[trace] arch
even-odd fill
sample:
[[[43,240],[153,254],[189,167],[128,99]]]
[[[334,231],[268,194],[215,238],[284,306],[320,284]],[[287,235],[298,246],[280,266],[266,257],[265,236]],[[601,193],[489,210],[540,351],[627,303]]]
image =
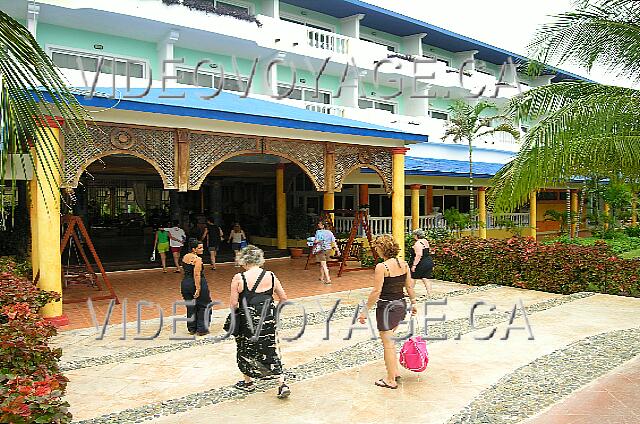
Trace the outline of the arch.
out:
[[[322,191],[313,175],[299,160],[292,156],[281,152],[275,152],[267,150],[261,151],[254,149],[247,150],[242,150],[236,151],[226,154],[207,166],[204,171],[202,176],[196,181],[197,182],[188,188],[191,190],[199,190],[210,173],[218,166],[229,159],[247,154],[265,154],[278,157],[289,160],[300,168],[309,178],[313,183],[317,191]]]
[[[376,166],[372,164],[356,164],[347,169],[342,178],[336,185],[336,191],[341,192],[345,180],[350,174],[358,169],[367,168],[373,170],[380,178],[383,184],[384,189],[387,194],[391,194],[392,189],[389,185],[384,176],[384,173]]]
[[[161,169],[161,167],[154,160],[134,151],[118,149],[103,152],[88,159],[81,165],[74,175],[69,185],[72,188],[77,188],[82,175],[92,163],[104,157],[119,154],[127,155],[136,157],[150,164],[157,172],[162,180],[165,189],[174,189],[175,187],[169,185],[167,177]]]

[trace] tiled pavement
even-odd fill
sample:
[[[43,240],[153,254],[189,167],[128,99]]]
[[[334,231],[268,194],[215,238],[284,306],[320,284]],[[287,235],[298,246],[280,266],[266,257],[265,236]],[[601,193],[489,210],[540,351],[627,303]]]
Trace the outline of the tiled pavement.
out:
[[[334,320],[331,341],[320,342],[324,329],[323,320],[309,326],[302,340],[282,346],[286,368],[296,373],[291,400],[276,403],[272,387],[246,397],[227,387],[239,378],[234,365],[235,346],[233,341],[214,343],[204,337],[190,342],[173,342],[164,334],[151,342],[120,341],[117,329],[108,331],[105,341],[96,341],[92,330],[63,331],[55,342],[63,348],[63,365],[70,380],[67,397],[76,420],[95,422],[133,422],[142,418],[167,423],[216,421],[254,424],[256,415],[270,422],[297,423],[330,423],[352,419],[362,423],[391,421],[389,417],[404,417],[423,423],[511,423],[531,419],[530,423],[639,423],[637,406],[640,402],[639,356],[640,300],[600,295],[571,297],[503,287],[471,288],[453,283],[437,282],[433,285],[439,296],[448,295],[448,306],[434,308],[429,315],[447,314],[447,323],[432,323],[434,334],[462,331],[462,338],[430,343],[431,361],[426,373],[417,375],[404,371],[400,390],[392,391],[377,388],[371,383],[383,373],[379,341],[369,341],[367,332],[357,331],[352,341],[342,340],[351,322],[349,311]],[[345,310],[366,297],[371,281],[371,271],[348,273],[328,288],[317,282],[315,270],[303,272],[304,261],[272,261],[266,266],[282,277],[290,297],[312,306],[318,301],[328,306],[337,297],[344,299]],[[161,302],[166,315],[170,315],[170,304],[178,291],[179,277],[158,272],[113,273],[128,296]],[[510,310],[518,299],[526,306],[536,340],[528,341],[524,331],[517,331],[507,340],[474,341],[473,335],[486,335],[490,327],[496,326],[498,336],[505,333]],[[214,297],[223,300],[228,296],[228,284],[236,268],[226,266],[212,275]],[[494,313],[482,306],[476,331],[465,326],[471,305],[480,299],[496,306]],[[518,379],[523,370],[532,370],[538,381]],[[219,310],[211,333],[220,333],[220,317],[227,312]],[[292,309],[285,314],[293,320],[298,312]],[[145,289],[132,290],[143,282]],[[459,419],[463,411],[470,420]],[[147,286],[157,287],[150,295]]]
[[[161,307],[165,316],[173,315],[172,310],[175,301],[181,301],[180,286],[182,275],[173,272],[174,268],[170,268],[168,273],[163,273],[161,269],[129,271],[125,272],[111,272],[107,275],[120,300],[128,299],[127,314],[127,321],[132,322],[136,320],[136,302],[142,300],[153,302]],[[310,264],[309,270],[304,270],[307,257],[299,259],[275,259],[267,260],[265,268],[275,273],[282,282],[289,298],[297,298],[350,290],[371,286],[372,270],[345,272],[341,278],[336,277],[338,267],[330,267],[333,285],[327,286],[318,281],[318,266],[314,263]],[[226,308],[228,304],[231,278],[240,270],[231,264],[222,264],[214,271],[205,265],[205,274],[213,299],[223,302],[216,309]],[[86,301],[79,303],[64,304],[63,309],[71,323],[67,326],[61,327],[61,331],[94,326]],[[78,299],[87,296],[105,295],[105,291],[82,288],[76,286],[65,291],[64,296],[69,299]],[[102,322],[107,313],[109,300],[101,300],[93,303],[98,322]],[[122,305],[115,306],[109,323],[122,323]],[[142,320],[158,318],[158,311],[153,308],[142,308]],[[178,307],[177,315],[185,313],[184,307]]]

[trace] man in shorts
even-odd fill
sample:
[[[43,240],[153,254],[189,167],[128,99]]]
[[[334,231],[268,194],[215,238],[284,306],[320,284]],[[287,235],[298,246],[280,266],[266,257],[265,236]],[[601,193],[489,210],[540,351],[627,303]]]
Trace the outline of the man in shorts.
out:
[[[180,271],[180,254],[183,246],[186,240],[186,234],[183,229],[179,227],[179,221],[174,219],[173,223],[173,227],[164,229],[169,233],[169,240],[170,250],[172,254],[176,268],[174,272],[179,273]]]

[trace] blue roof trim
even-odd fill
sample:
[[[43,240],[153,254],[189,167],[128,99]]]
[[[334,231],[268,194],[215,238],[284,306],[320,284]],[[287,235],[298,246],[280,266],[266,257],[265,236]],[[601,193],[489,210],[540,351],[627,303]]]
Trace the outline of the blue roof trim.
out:
[[[505,63],[508,56],[515,60],[528,61],[525,57],[474,39],[410,17],[358,0],[286,0],[287,3],[336,17],[341,18],[358,14],[366,15],[361,22],[364,26],[399,36],[405,36],[425,32],[429,35],[424,40],[429,44],[450,51],[456,52],[470,50],[479,50],[476,58],[496,64]],[[588,79],[577,75],[548,65],[547,69],[556,73],[553,80],[557,82],[565,80],[576,80],[591,81]]]
[[[111,99],[107,97],[95,95],[87,100],[84,94],[74,94],[79,102],[85,106],[116,109],[219,120],[243,123],[340,134],[392,139],[417,142],[425,142],[429,138],[425,135],[401,132],[390,128],[348,119],[254,98],[241,98],[237,95],[224,92],[209,101],[199,98],[203,93],[202,89],[151,89],[149,94],[143,98],[123,99]],[[158,96],[182,93],[186,93],[185,98],[162,98]],[[111,88],[97,88],[95,93],[111,93]]]
[[[432,176],[449,176],[454,177],[469,176],[469,163],[466,161],[462,161],[443,159],[437,159],[407,156],[405,159],[405,175]],[[474,162],[473,167],[474,170],[473,174],[474,178],[492,178],[505,164],[478,162]],[[367,173],[373,173],[374,171],[367,168],[363,168],[362,172]]]

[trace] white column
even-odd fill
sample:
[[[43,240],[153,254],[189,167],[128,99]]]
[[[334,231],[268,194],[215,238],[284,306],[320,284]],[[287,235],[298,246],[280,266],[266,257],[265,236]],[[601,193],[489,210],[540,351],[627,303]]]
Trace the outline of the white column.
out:
[[[411,55],[415,55],[421,57],[423,53],[422,40],[427,34],[425,33],[419,33],[417,34],[411,35],[403,37],[403,41],[402,43],[405,54]]]
[[[40,7],[39,5],[29,2],[27,12],[27,28],[34,38],[36,37],[37,27],[37,23]]]
[[[531,86],[534,87],[538,87],[547,85],[551,84],[551,81],[554,76],[552,75],[541,75],[531,79]]]
[[[428,98],[424,97],[416,97],[419,96],[425,96],[428,94],[429,88],[428,84],[418,81],[409,80],[408,82],[412,86],[406,88],[404,93],[405,115],[409,116],[422,117],[427,116],[429,107],[428,102]]]
[[[342,34],[346,36],[352,37],[356,39],[360,39],[360,21],[364,18],[365,14],[358,14],[351,16],[340,19],[341,23]]]
[[[478,52],[478,50],[471,50],[469,51],[465,51],[454,53],[454,56],[457,60],[456,67],[460,67],[463,62],[467,61],[471,61],[466,64],[464,70],[467,71],[475,71],[475,56]]]
[[[279,0],[262,0],[262,7],[263,15],[271,17],[275,19],[279,19],[280,14],[279,9]]]
[[[161,74],[160,77],[165,76],[175,76],[175,63],[168,63],[164,66],[165,60],[174,60],[174,44],[178,41],[180,34],[178,30],[170,30],[165,36],[157,45],[159,66]]]
[[[261,72],[261,80],[255,80],[263,82],[260,84],[255,84],[255,92],[267,96],[274,96],[278,95],[277,85],[278,87],[278,61],[286,58],[286,52],[277,52],[275,55],[261,60],[255,73]],[[289,85],[292,81],[288,81]]]

